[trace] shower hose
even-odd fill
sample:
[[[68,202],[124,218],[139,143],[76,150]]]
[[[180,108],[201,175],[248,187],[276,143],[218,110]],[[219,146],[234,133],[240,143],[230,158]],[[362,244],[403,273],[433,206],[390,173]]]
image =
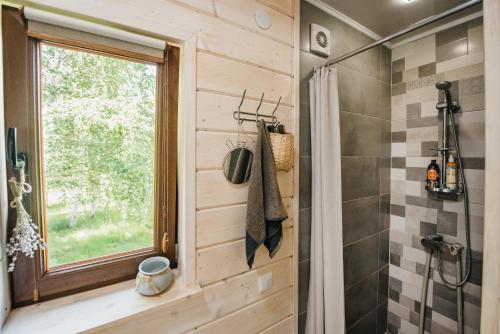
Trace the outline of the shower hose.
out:
[[[472,256],[470,236],[470,228],[469,205],[468,190],[462,160],[453,112],[451,102],[447,98],[448,109],[450,112],[453,137],[456,147],[456,151],[458,159],[458,165],[461,179],[463,183],[464,203],[465,226],[466,238],[466,267],[465,274],[462,279],[461,258],[461,250],[456,256],[456,283],[449,282],[444,276],[443,269],[443,260],[441,256],[441,252],[437,250],[438,272],[443,282],[448,288],[457,289],[457,328],[459,334],[463,334],[463,316],[462,301],[463,303],[462,287],[468,280],[471,274],[472,260]],[[427,298],[428,282],[433,251],[431,250],[427,252],[426,264],[424,272],[419,320],[419,334],[425,333],[425,307]]]
[[[443,270],[443,261],[441,257],[441,252],[437,252],[438,264],[438,272],[444,284],[450,288],[456,288],[464,285],[468,280],[471,274],[472,260],[472,254],[470,236],[469,202],[468,189],[465,176],[457,133],[456,132],[456,125],[452,109],[449,108],[450,112],[453,138],[455,142],[459,171],[463,183],[464,205],[465,224],[466,244],[466,252],[465,275],[461,281],[454,283],[450,282],[444,277]]]

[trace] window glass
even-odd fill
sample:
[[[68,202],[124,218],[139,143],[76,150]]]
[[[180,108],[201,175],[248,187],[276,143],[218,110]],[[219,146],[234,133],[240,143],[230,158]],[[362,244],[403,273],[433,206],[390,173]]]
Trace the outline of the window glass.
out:
[[[40,48],[41,101],[41,145],[43,164],[45,235],[48,246],[47,253],[48,267],[52,267],[152,247],[154,242],[154,210],[156,65],[144,63],[41,43]]]

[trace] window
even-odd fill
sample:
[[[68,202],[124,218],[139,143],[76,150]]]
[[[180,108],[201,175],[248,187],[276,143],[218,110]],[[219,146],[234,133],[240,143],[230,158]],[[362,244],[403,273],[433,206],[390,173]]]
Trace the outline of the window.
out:
[[[153,223],[154,219],[154,173],[156,65],[137,62],[41,43],[38,48],[40,53],[40,78],[41,106],[40,110],[41,126],[39,131],[43,172],[45,238],[47,243],[47,268],[51,268],[154,247]]]
[[[175,265],[176,215],[177,99],[178,93],[179,51],[178,47],[168,46],[160,59],[106,45],[89,43],[88,35],[84,43],[78,39],[66,38],[63,27],[56,35],[27,33],[16,12],[6,9],[3,13],[3,29],[10,31],[4,38],[6,105],[6,126],[18,128],[18,150],[28,152],[28,173],[33,189],[30,211],[47,243],[47,249],[38,253],[34,260],[21,257],[13,274],[13,301],[18,306],[85,290],[136,277],[138,263],[149,256],[166,255]]]

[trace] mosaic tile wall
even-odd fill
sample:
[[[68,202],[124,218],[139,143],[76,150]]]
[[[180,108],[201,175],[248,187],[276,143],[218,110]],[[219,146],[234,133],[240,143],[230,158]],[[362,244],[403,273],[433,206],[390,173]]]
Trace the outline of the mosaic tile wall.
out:
[[[437,233],[442,234],[447,241],[465,244],[465,233],[463,209],[463,202],[446,201],[433,199],[425,192],[423,182],[428,164],[437,154],[434,150],[440,146],[441,128],[441,117],[434,106],[442,97],[434,86],[436,81],[445,80],[452,82],[452,97],[461,104],[461,110],[456,116],[459,138],[470,195],[472,246],[472,276],[464,288],[465,333],[479,333],[483,235],[484,189],[484,94],[483,35],[482,19],[477,19],[399,47],[392,50],[392,135],[390,243],[388,329],[390,333],[417,333],[422,279],[425,260],[425,252],[420,244],[421,236]],[[433,334],[457,333],[456,292],[445,287],[438,276],[435,258],[432,267],[426,314],[426,331]],[[447,261],[444,269],[448,280],[455,281],[455,265]]]

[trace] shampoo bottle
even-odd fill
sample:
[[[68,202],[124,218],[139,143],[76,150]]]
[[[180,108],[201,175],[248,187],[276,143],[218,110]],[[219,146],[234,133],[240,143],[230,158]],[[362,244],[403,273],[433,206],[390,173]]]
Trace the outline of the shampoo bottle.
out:
[[[457,165],[452,155],[450,155],[448,161],[446,168],[446,186],[448,189],[455,190],[457,189]]]
[[[440,184],[440,170],[439,166],[436,161],[437,160],[432,160],[427,169],[427,187],[430,188],[438,188]]]

